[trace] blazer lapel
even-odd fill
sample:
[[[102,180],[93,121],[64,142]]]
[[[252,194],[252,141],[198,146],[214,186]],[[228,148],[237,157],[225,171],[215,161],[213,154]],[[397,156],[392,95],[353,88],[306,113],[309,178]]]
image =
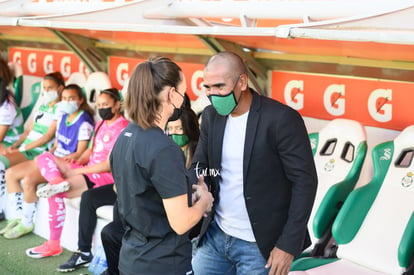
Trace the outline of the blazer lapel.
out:
[[[259,123],[260,115],[259,108],[260,110],[260,96],[254,91],[252,91],[253,97],[252,104],[250,108],[247,122],[246,131],[244,151],[243,166],[243,178],[245,182],[250,161],[256,134],[257,128]]]
[[[214,120],[213,122],[213,126],[214,132],[213,130],[212,147],[211,145],[213,152],[213,167],[209,168],[214,168],[221,169],[221,165],[222,151],[224,132],[227,119],[227,116],[224,116],[216,115]]]

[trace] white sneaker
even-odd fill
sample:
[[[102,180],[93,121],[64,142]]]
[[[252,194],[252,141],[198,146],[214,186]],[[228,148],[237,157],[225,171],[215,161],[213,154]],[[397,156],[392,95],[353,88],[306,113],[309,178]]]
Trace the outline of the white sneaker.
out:
[[[68,191],[70,187],[70,183],[66,181],[63,181],[63,182],[56,184],[48,184],[40,188],[36,191],[36,195],[39,197],[44,198],[49,198],[57,194],[62,193]]]

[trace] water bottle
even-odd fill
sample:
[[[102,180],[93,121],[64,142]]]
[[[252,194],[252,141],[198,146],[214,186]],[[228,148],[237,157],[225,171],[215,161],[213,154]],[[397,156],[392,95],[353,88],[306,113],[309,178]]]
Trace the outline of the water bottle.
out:
[[[95,272],[94,274],[97,275],[101,275],[107,268],[107,263],[105,255],[102,256],[104,257],[100,257],[99,260],[99,261],[96,267]]]
[[[96,267],[99,260],[97,256],[97,254],[95,254],[93,258],[88,267],[88,271],[92,272],[94,275]]]
[[[88,271],[92,272],[95,275],[99,275],[103,273],[107,268],[107,263],[106,258],[103,247],[101,246],[99,246],[90,264],[89,263]]]

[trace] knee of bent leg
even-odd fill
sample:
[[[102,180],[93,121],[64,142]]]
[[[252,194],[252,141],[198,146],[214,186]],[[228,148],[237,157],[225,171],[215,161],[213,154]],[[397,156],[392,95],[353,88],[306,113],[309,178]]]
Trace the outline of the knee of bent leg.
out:
[[[102,228],[101,233],[101,238],[102,242],[106,242],[104,241],[108,240],[108,234],[110,234],[110,232],[108,232],[108,226],[112,223],[110,223],[108,224]]]
[[[33,190],[38,184],[38,183],[34,181],[31,177],[27,176],[26,175],[23,179],[23,188],[26,193],[26,190]]]
[[[94,199],[91,194],[90,190],[86,190],[88,191],[83,192],[81,196],[81,202],[80,200],[81,208],[82,208],[86,206],[88,206],[92,204],[94,200],[92,199]]]
[[[11,181],[17,179],[15,178],[15,174],[16,174],[14,170],[16,169],[13,167],[11,167],[7,169],[5,173],[5,178],[6,182]]]
[[[42,163],[44,163],[54,159],[54,155],[51,153],[49,152],[45,152],[41,154],[36,157],[35,156],[35,160],[37,164]]]

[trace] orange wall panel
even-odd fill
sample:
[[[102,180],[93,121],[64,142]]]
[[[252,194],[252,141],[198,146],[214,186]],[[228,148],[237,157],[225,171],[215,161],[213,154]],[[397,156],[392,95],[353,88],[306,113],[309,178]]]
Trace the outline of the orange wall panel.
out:
[[[380,80],[310,74],[275,71],[272,74],[272,98],[280,101],[299,111],[302,115],[317,118],[329,120],[336,118],[347,118],[356,120],[365,125],[390,129],[401,130],[410,125],[414,125],[414,117],[412,114],[414,98],[414,83],[386,81]]]

